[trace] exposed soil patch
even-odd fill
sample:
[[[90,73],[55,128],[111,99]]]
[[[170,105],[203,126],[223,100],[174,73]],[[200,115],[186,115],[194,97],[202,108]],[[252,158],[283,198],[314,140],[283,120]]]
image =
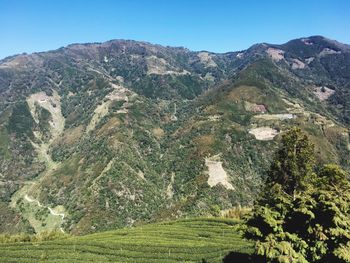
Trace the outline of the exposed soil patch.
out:
[[[313,92],[320,101],[324,101],[328,99],[329,97],[335,93],[335,90],[329,89],[331,88],[323,87],[316,87]]]
[[[250,134],[254,135],[257,140],[272,140],[279,132],[276,130],[269,127],[261,127],[257,128],[251,129],[249,131]]]
[[[174,193],[173,184],[174,184],[175,174],[176,173],[172,172],[171,177],[171,179],[168,186],[167,187],[166,194],[169,199],[171,199],[173,197]]]
[[[226,189],[233,190],[234,190],[234,188],[230,182],[227,174],[225,170],[223,169],[221,161],[217,161],[213,160],[215,158],[206,158],[205,161],[206,166],[208,167],[208,171],[209,177],[207,182],[211,187],[215,186],[219,184],[223,185]]]
[[[279,61],[284,59],[284,53],[286,53],[282,50],[273,48],[268,48],[266,51],[269,56],[275,61]]]
[[[309,64],[314,61],[315,58],[314,57],[310,57],[306,59],[305,58],[305,62],[308,64]]]
[[[304,69],[305,67],[305,63],[304,63],[298,59],[293,59],[292,62],[292,69]]]
[[[323,57],[329,55],[336,54],[340,54],[341,52],[342,51],[338,51],[328,48],[324,48],[319,54],[320,57]]]

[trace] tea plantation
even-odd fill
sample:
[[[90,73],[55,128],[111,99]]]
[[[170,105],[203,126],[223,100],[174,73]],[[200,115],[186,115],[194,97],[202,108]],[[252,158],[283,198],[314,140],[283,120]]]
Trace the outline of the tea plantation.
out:
[[[0,262],[53,262],[223,262],[224,257],[232,251],[244,254],[250,254],[253,249],[253,244],[243,240],[238,231],[238,225],[239,221],[230,219],[208,218],[198,218],[173,221],[128,228],[76,237],[68,237],[51,241],[31,242],[14,242],[0,244]]]

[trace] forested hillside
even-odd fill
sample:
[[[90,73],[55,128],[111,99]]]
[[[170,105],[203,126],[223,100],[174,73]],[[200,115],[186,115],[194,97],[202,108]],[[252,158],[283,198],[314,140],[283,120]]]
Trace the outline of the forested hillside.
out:
[[[23,232],[34,233],[55,229],[75,234],[82,234],[142,223],[187,216],[218,215],[227,209],[237,206],[251,205],[255,199],[282,133],[292,126],[297,126],[307,133],[315,147],[317,164],[336,163],[346,170],[350,169],[349,119],[350,107],[350,46],[318,36],[289,41],[283,45],[257,44],[246,50],[221,54],[204,51],[195,52],[179,47],[165,47],[137,41],[114,40],[103,43],[75,44],[48,52],[12,56],[0,61],[0,231],[10,233]]]

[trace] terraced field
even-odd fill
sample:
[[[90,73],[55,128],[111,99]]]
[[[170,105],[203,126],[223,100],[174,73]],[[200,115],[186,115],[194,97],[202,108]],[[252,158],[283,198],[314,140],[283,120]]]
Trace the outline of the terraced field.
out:
[[[166,222],[100,233],[77,237],[71,237],[52,241],[38,242],[28,242],[0,244],[0,262],[36,262],[223,262],[224,257],[232,251],[245,254],[249,254],[252,250],[252,244],[242,239],[237,230],[237,225],[238,221],[234,220],[210,218],[206,219],[201,218],[199,219],[190,219]]]

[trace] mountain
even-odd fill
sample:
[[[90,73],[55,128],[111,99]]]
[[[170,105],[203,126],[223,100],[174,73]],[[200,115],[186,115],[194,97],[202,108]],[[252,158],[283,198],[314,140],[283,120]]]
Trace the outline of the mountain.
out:
[[[237,205],[245,206],[252,203],[282,133],[291,126],[298,126],[308,134],[314,143],[319,163],[335,162],[350,171],[350,99],[350,46],[319,36],[291,40],[283,45],[257,44],[243,51],[220,54],[206,51],[196,52],[180,47],[167,47],[129,40],[114,40],[103,43],[75,44],[53,51],[13,56],[0,60],[0,232],[40,232],[44,230],[58,229],[75,234],[81,234],[164,219],[198,215],[216,215]]]

